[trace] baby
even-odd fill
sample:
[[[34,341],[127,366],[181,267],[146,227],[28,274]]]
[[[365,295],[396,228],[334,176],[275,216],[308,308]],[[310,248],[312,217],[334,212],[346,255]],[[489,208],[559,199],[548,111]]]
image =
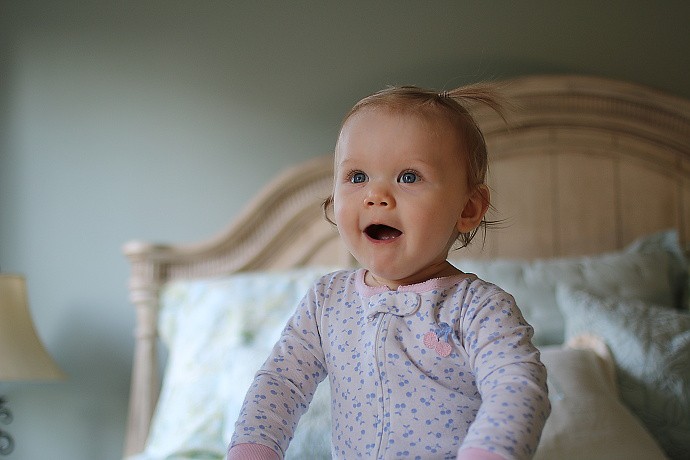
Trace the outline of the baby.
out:
[[[306,411],[318,383],[328,376],[332,395],[332,455],[334,459],[525,459],[533,456],[550,409],[546,384],[546,372],[531,341],[533,330],[524,319],[511,294],[453,266],[446,258],[455,243],[466,246],[483,226],[491,198],[485,181],[488,159],[482,133],[466,107],[480,102],[501,110],[490,85],[477,85],[440,93],[413,87],[392,87],[359,101],[344,119],[335,149],[335,178],[333,194],[324,204],[324,210],[333,218],[343,242],[363,268],[328,274],[317,281],[304,297],[247,394],[228,453],[228,459],[282,459],[301,415]]]

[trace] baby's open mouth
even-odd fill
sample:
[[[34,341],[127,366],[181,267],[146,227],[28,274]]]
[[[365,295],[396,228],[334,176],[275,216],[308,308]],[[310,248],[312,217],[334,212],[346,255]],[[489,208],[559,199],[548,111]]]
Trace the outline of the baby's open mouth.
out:
[[[365,233],[371,238],[375,240],[387,240],[399,237],[402,233],[401,231],[392,227],[386,225],[380,224],[369,225],[365,230]]]

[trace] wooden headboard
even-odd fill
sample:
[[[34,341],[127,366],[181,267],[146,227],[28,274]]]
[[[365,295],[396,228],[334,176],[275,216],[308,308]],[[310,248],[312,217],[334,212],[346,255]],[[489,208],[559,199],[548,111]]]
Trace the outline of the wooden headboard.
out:
[[[586,76],[531,76],[506,82],[505,91],[516,107],[507,125],[494,113],[480,108],[476,114],[489,146],[490,162],[489,180],[494,208],[488,218],[502,221],[502,227],[490,230],[484,244],[476,243],[453,256],[539,258],[590,254],[619,249],[637,237],[665,228],[677,228],[684,242],[690,242],[690,101],[635,84]],[[123,249],[131,264],[130,297],[137,310],[136,340],[125,454],[133,454],[143,450],[159,391],[157,340],[157,320],[160,287],[171,280],[320,264],[349,266],[355,263],[339,241],[336,230],[322,218],[321,202],[331,193],[332,157],[326,154],[284,172],[262,190],[229,227],[210,240],[190,245],[166,245],[131,241]]]

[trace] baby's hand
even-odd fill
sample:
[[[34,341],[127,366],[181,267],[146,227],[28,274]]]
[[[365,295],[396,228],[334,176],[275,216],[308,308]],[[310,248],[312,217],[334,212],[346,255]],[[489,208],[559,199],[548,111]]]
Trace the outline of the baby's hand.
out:
[[[238,444],[229,449],[227,457],[227,460],[279,460],[278,454],[270,448],[261,444],[243,443],[242,444]]]
[[[497,454],[483,449],[477,448],[467,448],[459,450],[456,460],[505,460],[503,457]]]

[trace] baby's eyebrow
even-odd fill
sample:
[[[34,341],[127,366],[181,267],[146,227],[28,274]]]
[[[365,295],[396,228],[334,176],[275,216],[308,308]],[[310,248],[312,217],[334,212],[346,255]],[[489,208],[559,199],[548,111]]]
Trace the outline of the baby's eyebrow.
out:
[[[335,165],[337,169],[349,169],[353,168],[353,166],[358,164],[358,162],[348,158],[336,163],[336,165]]]

